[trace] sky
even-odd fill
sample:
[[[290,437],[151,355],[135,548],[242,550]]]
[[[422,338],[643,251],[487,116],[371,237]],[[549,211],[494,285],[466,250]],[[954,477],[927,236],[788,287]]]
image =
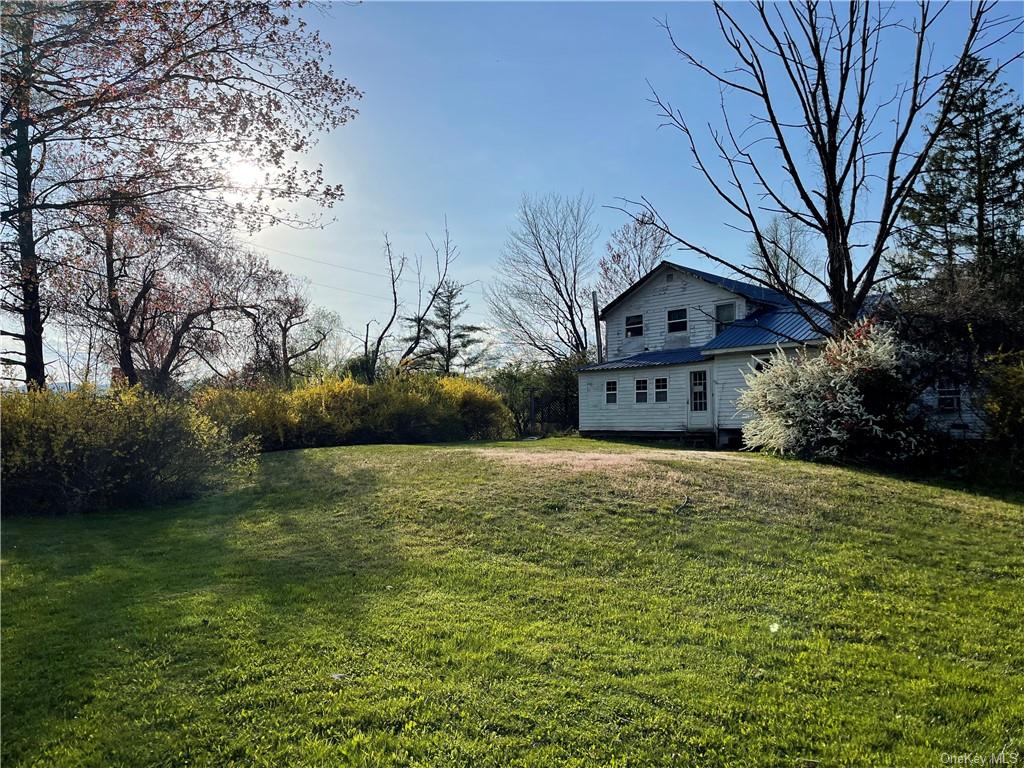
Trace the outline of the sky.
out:
[[[309,159],[323,164],[329,181],[343,183],[346,198],[328,213],[323,229],[269,228],[248,239],[275,265],[308,280],[314,303],[337,312],[346,326],[359,329],[370,318],[383,318],[389,305],[382,244],[385,231],[399,253],[430,255],[427,236],[439,237],[445,218],[460,252],[453,276],[469,285],[470,321],[487,322],[482,286],[494,279],[494,268],[523,194],[592,195],[600,236],[595,250],[599,256],[610,233],[625,221],[619,198],[650,198],[674,229],[729,258],[744,254],[748,237],[727,226],[735,221],[694,169],[683,135],[665,126],[650,99],[652,87],[679,107],[693,126],[722,125],[718,87],[678,57],[656,20],[668,19],[679,42],[713,65],[730,63],[710,3],[370,3],[359,5],[340,3],[303,13],[332,45],[332,67],[364,92],[356,119],[319,141]],[[953,4],[933,37],[936,62],[960,45],[967,4]],[[884,93],[907,74],[911,59],[898,44],[883,49],[879,93]],[[691,254],[673,252],[671,259],[713,271],[723,271]],[[734,103],[729,114],[742,128],[748,119],[743,103]],[[992,51],[997,57],[1021,48],[1020,36]],[[1021,69],[1014,66],[1005,79],[1020,90]],[[895,14],[913,13],[913,4],[897,4]]]

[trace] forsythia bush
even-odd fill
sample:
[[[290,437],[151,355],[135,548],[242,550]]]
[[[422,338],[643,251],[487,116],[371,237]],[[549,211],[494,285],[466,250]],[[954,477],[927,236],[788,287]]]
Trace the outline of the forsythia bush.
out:
[[[985,395],[983,405],[992,438],[1006,448],[1011,463],[1019,463],[1024,461],[1024,352],[1012,356],[1006,355],[989,366],[984,375]]]
[[[230,389],[210,389],[199,394],[196,401],[200,411],[226,427],[236,439],[253,434],[265,450],[377,442],[426,442],[503,437],[511,432],[511,415],[498,394],[481,383],[463,378],[439,378],[427,375],[407,375],[390,378],[370,385],[360,383],[351,378],[331,378],[287,391],[279,389],[236,390]]]
[[[839,339],[829,340],[818,355],[801,352],[791,357],[778,349],[764,370],[746,375],[747,388],[738,399],[739,406],[752,412],[754,417],[742,428],[747,447],[809,459],[846,460],[903,460],[923,451],[923,432],[914,415],[917,394],[911,373],[915,352],[899,342],[893,331],[868,322],[856,327]]]
[[[219,483],[251,465],[255,449],[250,441],[232,441],[227,430],[189,404],[153,395],[137,389],[116,389],[103,395],[89,389],[62,395],[46,390],[0,394],[2,410],[2,504],[4,513],[52,513],[149,504],[190,496]]]
[[[443,378],[438,381],[442,395],[455,409],[463,437],[471,439],[495,439],[507,436],[514,430],[512,415],[498,392],[480,382],[462,378]]]

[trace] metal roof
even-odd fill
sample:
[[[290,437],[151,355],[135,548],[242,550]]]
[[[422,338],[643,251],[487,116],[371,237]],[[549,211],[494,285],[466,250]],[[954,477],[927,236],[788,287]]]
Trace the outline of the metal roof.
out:
[[[698,362],[705,359],[701,353],[703,347],[689,347],[685,348],[644,352],[626,358],[587,365],[578,370],[583,371],[617,370],[621,369],[651,367]]]
[[[772,346],[789,342],[806,342],[821,339],[822,335],[813,327],[809,321],[791,305],[787,307],[760,310],[746,318],[736,321],[731,324],[702,348],[706,352],[736,348],[743,348],[759,346]],[[831,324],[822,308],[805,305],[805,309],[821,327],[828,329]]]
[[[676,268],[690,273],[707,282],[718,285],[732,292],[756,302],[780,305],[790,305],[790,300],[781,293],[777,291],[761,286],[718,275],[671,262],[665,262]]]
[[[662,261],[653,269],[604,307],[600,313],[599,318],[604,319],[607,313],[647,282],[649,278],[662,269],[668,267],[690,274],[697,278],[719,286],[757,303],[777,305],[789,305],[789,301],[783,294],[770,289],[696,269],[669,261]]]

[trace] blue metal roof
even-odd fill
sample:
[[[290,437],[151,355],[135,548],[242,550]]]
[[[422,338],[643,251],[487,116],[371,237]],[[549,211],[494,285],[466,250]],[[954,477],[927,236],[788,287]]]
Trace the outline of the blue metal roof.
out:
[[[704,352],[734,348],[741,348],[761,346],[773,346],[777,344],[791,342],[806,342],[821,339],[822,335],[791,305],[784,307],[760,310],[744,319],[738,320],[731,324],[702,348]],[[830,323],[823,309],[815,306],[804,305],[807,312],[825,329],[830,328]]]
[[[690,347],[686,348],[644,352],[626,358],[588,365],[578,369],[582,371],[616,370],[621,369],[650,367],[681,364],[701,361],[706,358],[701,354],[703,347]]]
[[[707,282],[718,285],[732,292],[756,302],[780,305],[790,305],[790,300],[782,294],[777,291],[761,286],[718,275],[671,262],[665,262],[676,268],[690,273]]]
[[[784,295],[776,291],[760,286],[725,277],[668,261],[662,261],[657,266],[614,299],[601,310],[599,317],[604,320],[607,313],[636,291],[661,269],[669,267],[688,273],[702,280],[719,286],[757,303],[776,305],[789,305],[789,301]]]

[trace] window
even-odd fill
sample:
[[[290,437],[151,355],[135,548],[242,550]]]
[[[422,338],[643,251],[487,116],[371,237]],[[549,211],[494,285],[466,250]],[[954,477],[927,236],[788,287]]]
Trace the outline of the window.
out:
[[[690,376],[690,392],[691,396],[690,411],[707,411],[707,375],[706,371],[691,371]]]
[[[648,381],[645,379],[637,379],[635,382],[635,399],[636,403],[646,403],[648,396]]]
[[[670,272],[668,272],[665,277],[665,281],[666,283],[673,282],[674,278],[674,273]]]
[[[736,320],[736,307],[735,303],[731,303],[715,305],[715,317],[716,321],[715,330],[716,335],[720,333],[730,324]]]
[[[961,407],[960,387],[953,379],[946,377],[939,379],[936,385],[937,398],[937,407],[940,412],[949,413],[959,412]]]
[[[616,404],[617,400],[617,381],[606,381],[606,385],[605,389],[606,393],[606,404]]]
[[[668,378],[655,378],[655,402],[667,402],[668,398]]]
[[[640,337],[644,335],[643,320],[643,315],[634,315],[625,317],[625,337]]]
[[[764,371],[771,363],[771,357],[762,357],[754,356],[754,363],[753,367],[755,371],[759,373]]]
[[[687,314],[687,309],[681,309],[669,310],[667,315],[668,327],[667,329],[669,333],[678,333],[688,331]]]

